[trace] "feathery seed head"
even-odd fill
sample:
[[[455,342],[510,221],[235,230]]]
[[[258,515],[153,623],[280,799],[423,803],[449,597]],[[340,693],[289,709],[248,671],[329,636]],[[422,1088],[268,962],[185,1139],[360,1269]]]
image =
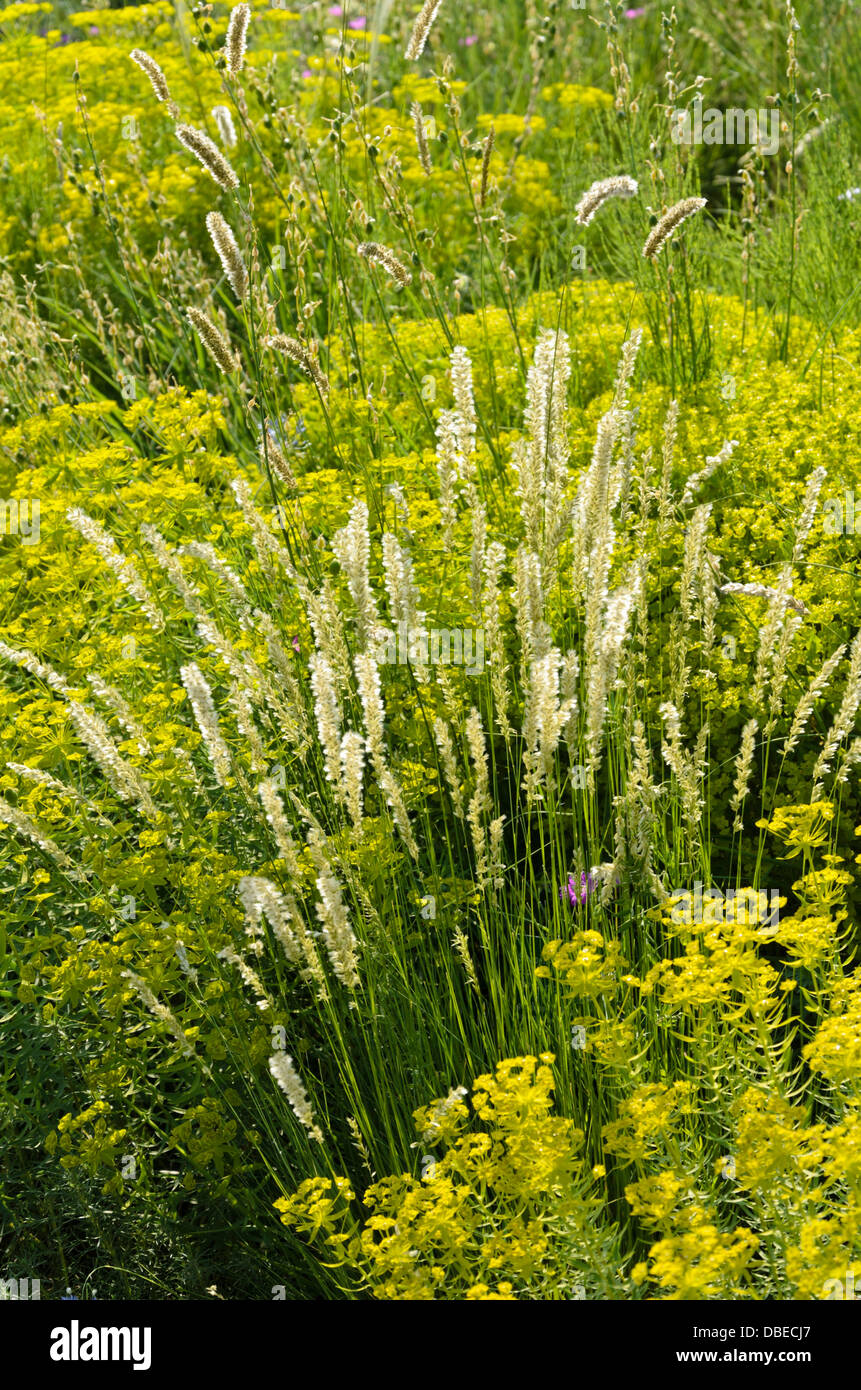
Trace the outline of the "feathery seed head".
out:
[[[292,837],[290,826],[285,814],[282,802],[274,782],[268,779],[261,782],[257,790],[268,822],[273,831],[280,857],[284,860],[291,878],[300,878],[300,871],[296,845]]]
[[[283,1052],[275,1052],[269,1058],[269,1069],[276,1083],[286,1096],[297,1118],[306,1129],[310,1138],[320,1143],[324,1142],[323,1133],[315,1122],[313,1112],[304,1087],[291,1057]]]
[[[341,887],[327,856],[325,840],[318,826],[313,826],[306,838],[318,875],[316,883],[321,900],[315,907],[332,968],[339,981],[352,991],[360,985],[357,954],[358,944],[351,926]]]
[[[10,825],[20,834],[35,844],[47,854],[62,868],[69,871],[74,869],[73,861],[50,837],[46,836],[32,819],[10,805],[4,800],[0,798],[0,824]]]
[[[231,112],[226,105],[217,105],[211,109],[211,115],[216,123],[222,144],[227,148],[234,148],[238,142]]]
[[[363,242],[358,245],[357,253],[373,264],[377,264],[383,267],[400,286],[404,287],[410,284],[413,278],[411,273],[403,263],[399,261],[390,249],[379,243],[371,242]]]
[[[66,514],[67,518],[85,539],[92,544],[126,590],[140,605],[154,631],[161,632],[164,627],[164,620],[133,562],[120,551],[113,538],[102,526],[79,508],[70,508]]]
[[[314,381],[322,395],[326,395],[329,390],[329,383],[328,379],[303,343],[297,339],[281,334],[275,334],[263,340],[265,346],[270,347],[282,353],[297,365]]]
[[[612,177],[594,182],[581,198],[576,210],[575,217],[576,223],[587,226],[604,203],[613,198],[631,199],[639,192],[639,185],[632,177],[622,175]]]
[[[748,795],[750,777],[756,746],[755,740],[759,722],[754,718],[748,721],[743,728],[740,748],[736,759],[734,793],[729,806],[735,817],[734,829],[739,832],[743,827],[740,813],[742,804]]]
[[[42,680],[52,689],[65,696],[69,691],[69,686],[65,679],[51,667],[40,662],[34,654],[25,649],[21,650],[10,647],[6,643],[0,642],[0,657],[26,670],[37,678]]]
[[[810,531],[815,515],[823,482],[827,474],[827,470],[821,466],[817,466],[812,472],[808,480],[801,514],[796,529],[796,535],[793,553],[793,563],[797,562],[802,558],[804,546]]]
[[[221,732],[210,688],[198,666],[192,662],[181,668],[180,675],[190,701],[194,715],[212,764],[218,784],[224,786],[232,771],[231,758]]]
[[[358,500],[351,508],[347,524],[335,532],[332,542],[332,549],[346,577],[355,608],[359,642],[363,652],[375,636],[379,619],[376,603],[371,586],[369,569],[370,543],[367,504]]]
[[[728,461],[738,444],[739,440],[726,440],[716,456],[706,456],[706,467],[690,476],[687,482],[682,499],[682,505],[691,504],[695,493],[702,485],[716,470],[719,466]]]
[[[225,55],[227,72],[230,77],[237,77],[243,65],[246,48],[247,32],[251,14],[251,6],[246,3],[241,3],[232,8],[225,40]]]
[[[643,248],[642,256],[647,259],[653,260],[682,223],[706,206],[707,199],[700,197],[691,197],[682,200],[669,209],[653,228]]]
[[[377,664],[372,654],[366,652],[357,654],[353,661],[365,722],[367,747],[376,769],[383,765],[385,756],[384,735],[385,711],[383,703],[380,678]]]
[[[721,586],[719,592],[726,594],[734,593],[767,599],[772,603],[781,604],[794,610],[802,616],[806,615],[809,611],[805,604],[799,599],[793,597],[787,593],[774,588],[756,583],[744,583],[728,582]]]
[[[248,286],[248,277],[241,253],[232,230],[219,211],[211,211],[206,218],[206,225],[215,249],[221,261],[224,271],[237,299],[243,300]]]
[[[405,58],[409,61],[416,61],[421,57],[431,28],[441,5],[441,0],[426,0],[415,21],[405,53]]]
[[[475,447],[477,420],[473,389],[472,367],[467,349],[462,344],[453,348],[450,357],[450,372],[452,389],[458,421],[458,448],[466,459]]]
[[[155,820],[158,813],[147,786],[138,771],[121,756],[106,724],[93,710],[75,701],[69,701],[68,713],[78,735],[118,797],[125,802],[135,802],[144,814]]]
[[[359,733],[351,730],[345,733],[341,741],[340,754],[344,800],[356,830],[361,830],[362,818],[362,790],[365,741]]]
[[[410,106],[410,113],[412,118],[416,143],[420,162],[425,174],[429,176],[432,171],[431,158],[425,131],[423,114],[420,104],[416,102]]]
[[[187,317],[202,344],[217,367],[228,375],[236,370],[239,364],[228,343],[220,331],[205,315],[195,308],[189,307],[186,311]]]
[[[239,188],[239,178],[229,162],[215,144],[205,133],[185,124],[177,124],[175,133],[178,139],[193,155],[219,186],[226,190]]]
[[[325,776],[340,797],[340,731],[341,713],[334,674],[328,661],[317,652],[311,656],[311,684],[315,699],[315,711],[319,737],[324,756]]]
[[[150,80],[156,99],[160,102],[169,103],[171,99],[167,81],[161,68],[155,60],[145,51],[136,48],[130,52],[129,57],[146,75]]]

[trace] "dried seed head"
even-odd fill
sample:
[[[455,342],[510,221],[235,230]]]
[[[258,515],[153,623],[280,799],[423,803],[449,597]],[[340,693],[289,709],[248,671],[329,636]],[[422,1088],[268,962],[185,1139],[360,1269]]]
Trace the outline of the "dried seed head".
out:
[[[320,1143],[324,1142],[323,1133],[315,1121],[313,1112],[304,1087],[291,1057],[282,1051],[271,1054],[269,1061],[269,1069],[276,1083],[286,1096],[296,1117],[306,1129],[310,1138]]]
[[[378,243],[370,242],[358,244],[357,253],[372,263],[381,265],[400,286],[408,286],[412,280],[412,273],[398,260],[390,249]]]
[[[221,214],[215,210],[206,216],[206,225],[215,249],[220,259],[226,276],[238,300],[244,299],[248,284],[247,274],[240,250],[232,230]]]
[[[740,747],[736,758],[734,794],[730,802],[730,808],[735,817],[734,829],[738,831],[743,829],[741,814],[741,808],[748,795],[750,778],[756,747],[756,735],[759,724],[755,718],[748,721],[743,728]]]
[[[176,134],[181,143],[190,151],[218,185],[226,190],[238,188],[239,178],[230,164],[215,144],[205,133],[187,125],[181,124],[176,126]]]
[[[218,368],[228,374],[236,370],[239,364],[227,341],[216,326],[202,313],[195,308],[186,309],[188,319],[205,349]]]
[[[240,3],[234,7],[231,13],[225,41],[225,55],[228,76],[237,77],[244,63],[248,25],[251,15],[250,4]]]
[[[781,604],[804,616],[808,614],[809,610],[801,600],[793,597],[777,589],[757,583],[743,583],[729,582],[720,586],[719,592],[725,594],[738,594],[767,599],[772,602]]]
[[[491,125],[483,147],[482,163],[479,196],[479,206],[484,207],[486,200],[491,157],[495,139],[495,128]]]
[[[602,205],[612,198],[631,199],[639,192],[638,182],[629,176],[617,176],[594,182],[584,194],[577,206],[575,220],[581,225],[588,225]]]
[[[37,845],[61,867],[71,873],[74,869],[73,861],[51,838],[44,834],[37,824],[29,817],[10,805],[4,800],[0,799],[0,824],[11,825],[17,832]]]
[[[846,651],[846,644],[841,644],[822,665],[796,708],[789,734],[784,745],[783,753],[784,757],[793,751],[805,729],[818,701],[840,663]]]
[[[231,755],[222,735],[210,687],[198,666],[193,662],[181,668],[180,675],[191,705],[197,725],[214,770],[218,784],[224,787],[232,772]]]
[[[279,445],[270,434],[265,442],[261,440],[260,449],[260,455],[264,462],[268,459],[269,463],[278,474],[288,488],[293,489],[297,488],[297,481],[285,455]]]
[[[431,28],[440,8],[441,0],[426,0],[416,20],[405,53],[405,58],[409,61],[416,61],[421,57]]]
[[[645,259],[654,259],[667,241],[684,221],[706,206],[706,199],[701,197],[690,197],[682,200],[669,209],[653,228],[644,246],[642,254]]]
[[[689,477],[682,498],[682,505],[686,505],[693,501],[694,494],[711,476],[719,466],[728,461],[739,442],[738,440],[726,440],[716,456],[706,456],[706,467]]]
[[[215,121],[218,128],[219,137],[223,145],[227,148],[234,148],[238,142],[231,112],[227,106],[217,105],[211,109],[211,116]]]
[[[13,648],[0,641],[0,658],[15,664],[46,683],[50,688],[65,696],[69,693],[70,688],[64,678],[51,667],[40,662],[32,652]]]
[[[300,341],[282,334],[275,334],[264,340],[264,346],[271,347],[281,352],[300,367],[306,374],[312,378],[322,394],[326,395],[330,389],[328,379],[307,349]]]
[[[134,562],[121,552],[114,539],[101,524],[78,508],[70,508],[66,513],[67,519],[98,552],[103,560],[113,571],[119,581],[141,606],[153,630],[160,631],[164,629],[164,619],[144,583]]]
[[[167,81],[161,68],[149,54],[142,50],[136,48],[130,52],[129,57],[146,75],[150,80],[156,99],[160,102],[169,103],[171,99]]]
[[[420,103],[413,103],[409,109],[412,117],[417,148],[420,162],[426,175],[430,175],[432,171],[431,158],[424,127],[424,119]]]

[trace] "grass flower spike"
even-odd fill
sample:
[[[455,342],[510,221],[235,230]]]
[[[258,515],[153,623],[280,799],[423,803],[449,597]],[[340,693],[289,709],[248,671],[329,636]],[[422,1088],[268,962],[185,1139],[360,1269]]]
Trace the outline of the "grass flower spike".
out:
[[[275,334],[264,341],[264,346],[270,347],[280,352],[300,367],[302,371],[312,379],[322,395],[328,395],[329,383],[328,379],[303,343],[297,339],[281,334]]]
[[[287,1097],[296,1117],[308,1132],[309,1137],[319,1143],[324,1142],[323,1133],[315,1122],[312,1110],[304,1087],[291,1057],[281,1052],[270,1055],[268,1068],[279,1087]]]
[[[148,77],[157,100],[166,104],[172,117],[176,118],[179,114],[178,109],[172,100],[165,75],[158,63],[146,52],[140,49],[135,49],[130,52],[129,56],[132,60]]]
[[[212,210],[206,217],[206,224],[213,244],[221,262],[225,273],[237,299],[242,300],[246,293],[248,282],[247,274],[240,250],[232,230],[220,213]]]
[[[247,3],[239,3],[231,11],[224,47],[226,67],[229,76],[234,78],[238,76],[243,66],[246,48],[247,32],[251,14],[251,6]]]
[[[682,200],[669,209],[654,226],[644,245],[642,254],[645,259],[654,260],[668,240],[670,240],[676,231],[684,222],[706,206],[707,200],[701,197],[691,197]]]
[[[220,140],[225,148],[235,148],[237,144],[237,137],[230,109],[224,105],[217,105],[211,109],[211,114],[217,125]]]
[[[622,175],[596,181],[582,196],[575,211],[575,221],[581,225],[588,225],[602,206],[612,198],[630,199],[636,196],[639,190],[638,182],[631,177]]]
[[[222,189],[229,191],[239,187],[239,178],[229,162],[210,138],[203,132],[184,123],[176,126],[176,136]]]
[[[201,312],[192,306],[186,310],[187,318],[210,357],[217,367],[227,375],[237,370],[239,364],[229,345],[220,330]]]
[[[417,61],[422,55],[432,26],[440,8],[441,0],[425,0],[421,10],[415,21],[405,53],[405,58],[409,61]]]
[[[395,281],[402,287],[409,285],[412,279],[412,274],[397,258],[390,249],[378,243],[366,242],[358,245],[357,250],[358,254],[373,264],[381,265]]]

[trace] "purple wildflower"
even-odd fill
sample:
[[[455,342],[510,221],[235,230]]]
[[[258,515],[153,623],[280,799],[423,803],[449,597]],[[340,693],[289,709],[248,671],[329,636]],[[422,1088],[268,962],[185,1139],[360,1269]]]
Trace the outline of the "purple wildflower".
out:
[[[624,17],[627,19],[632,19],[642,17],[646,12],[646,7],[640,7],[638,8],[631,8],[624,11]]]
[[[478,35],[469,35],[462,38],[458,41],[460,45],[468,47],[472,46],[480,41]]]
[[[355,30],[365,30],[367,23],[367,19],[363,16],[359,16],[349,20],[347,24],[348,29]]]
[[[581,906],[585,904],[590,893],[595,892],[595,881],[591,873],[587,874],[581,871],[579,888],[574,875],[569,874],[567,884],[560,888],[560,897],[564,900],[566,893],[572,907]]]

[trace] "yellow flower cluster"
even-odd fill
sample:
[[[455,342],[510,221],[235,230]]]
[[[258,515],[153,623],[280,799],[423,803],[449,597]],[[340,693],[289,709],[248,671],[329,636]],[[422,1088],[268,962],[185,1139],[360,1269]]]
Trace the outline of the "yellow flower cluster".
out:
[[[60,1120],[56,1130],[47,1135],[46,1146],[50,1152],[59,1151],[62,1155],[60,1162],[65,1169],[84,1168],[94,1176],[105,1168],[114,1170],[112,1177],[106,1180],[102,1189],[104,1194],[123,1192],[123,1180],[118,1161],[122,1155],[122,1147],[128,1135],[128,1129],[111,1129],[109,1119],[112,1107],[107,1101],[98,1101],[77,1115],[67,1114]]]
[[[743,1277],[759,1244],[758,1236],[741,1226],[730,1233],[723,1233],[700,1212],[691,1215],[691,1229],[657,1242],[651,1249],[648,1273],[671,1301],[712,1299],[735,1300],[744,1297]]]
[[[543,957],[551,965],[538,967],[536,973],[539,978],[551,979],[551,969],[564,987],[575,997],[589,998],[614,997],[619,990],[626,963],[617,942],[607,941],[595,930],[576,931],[570,941],[552,940],[543,948]]]
[[[492,1073],[476,1078],[471,1092],[472,1115],[463,1100],[464,1088],[414,1113],[420,1143],[445,1148],[440,1157],[422,1156],[422,1177],[406,1174],[380,1179],[364,1192],[363,1207],[372,1214],[361,1220],[350,1209],[355,1196],[345,1178],[305,1180],[293,1196],[276,1201],[283,1222],[313,1240],[321,1240],[367,1282],[375,1297],[384,1299],[513,1300],[545,1286],[555,1298],[575,1278],[578,1243],[585,1240],[589,1208],[579,1152],[583,1138],[570,1121],[552,1115],[552,1055],[507,1059]]]

